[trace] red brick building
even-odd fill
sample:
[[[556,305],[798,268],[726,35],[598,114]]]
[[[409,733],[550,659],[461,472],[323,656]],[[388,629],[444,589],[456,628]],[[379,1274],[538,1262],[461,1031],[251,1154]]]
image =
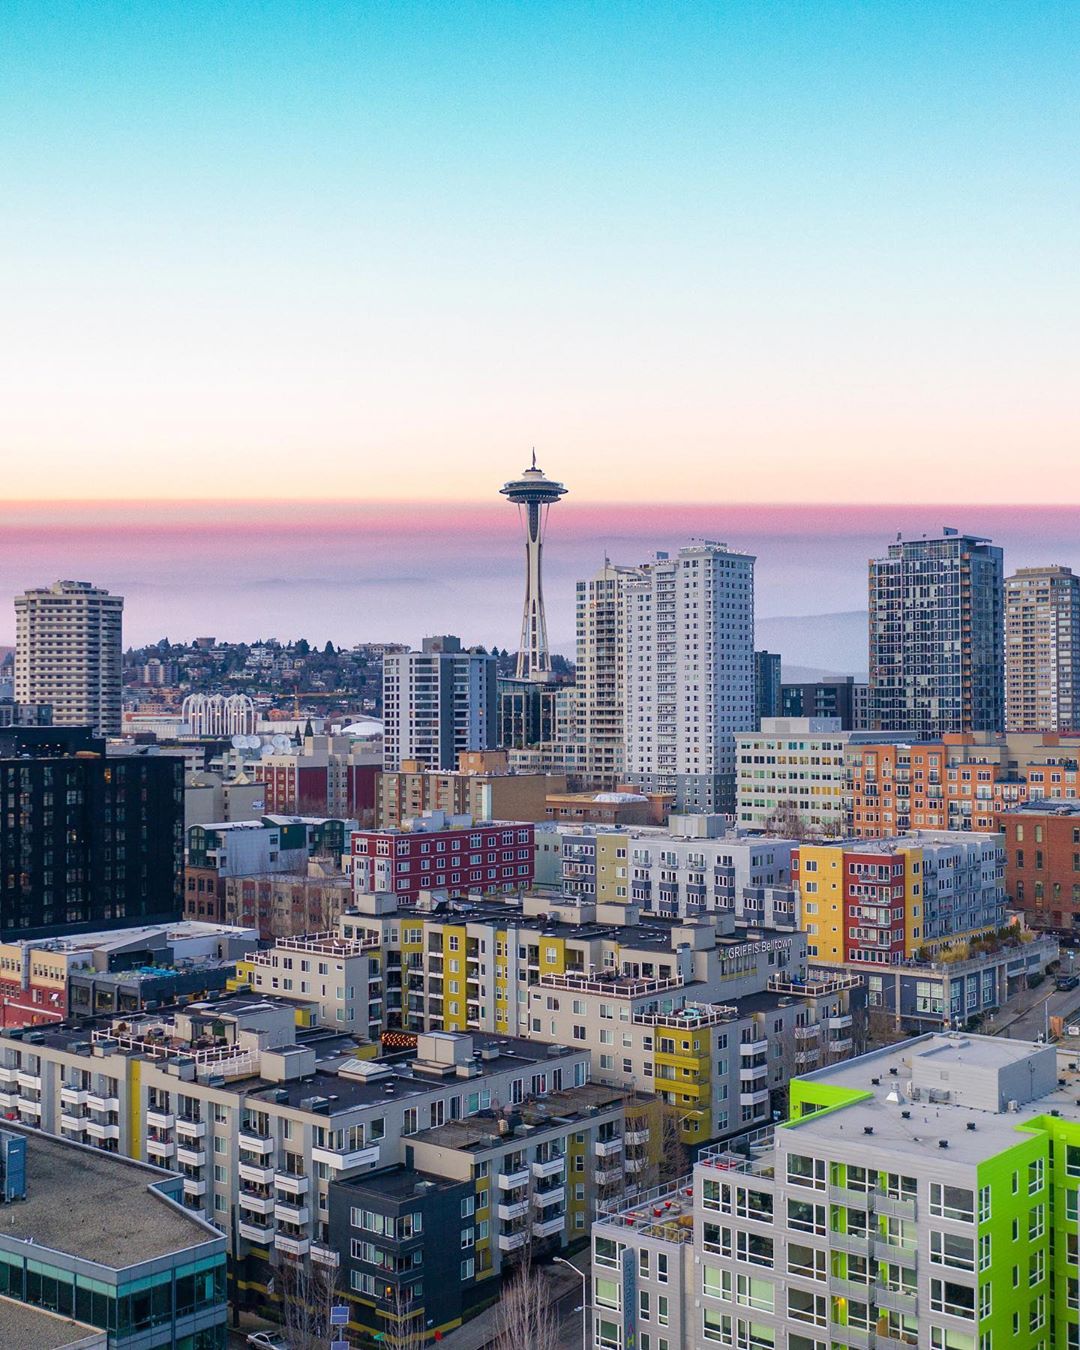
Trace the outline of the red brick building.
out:
[[[1030,926],[1080,934],[1080,800],[1040,800],[1003,815],[1000,823],[1005,835],[1006,853],[1006,886],[1008,897],[1024,912]]]
[[[534,874],[535,845],[533,824],[520,822],[490,822],[466,828],[415,828],[411,830],[361,830],[352,835],[353,879],[355,893],[392,892],[401,903],[413,904],[422,890],[500,892],[524,890],[531,886]]]

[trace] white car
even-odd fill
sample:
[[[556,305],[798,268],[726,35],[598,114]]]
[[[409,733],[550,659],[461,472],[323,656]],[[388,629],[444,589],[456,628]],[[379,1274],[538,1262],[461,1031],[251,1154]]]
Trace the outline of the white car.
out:
[[[248,1334],[246,1341],[247,1345],[253,1347],[257,1350],[288,1350],[287,1344],[279,1335],[260,1331]]]

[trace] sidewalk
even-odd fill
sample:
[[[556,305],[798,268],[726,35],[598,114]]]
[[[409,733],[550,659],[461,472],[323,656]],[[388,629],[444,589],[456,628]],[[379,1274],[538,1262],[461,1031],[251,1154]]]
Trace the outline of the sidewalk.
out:
[[[451,1350],[485,1350],[495,1339],[498,1334],[499,1303],[494,1305],[461,1327],[445,1335],[444,1344]],[[539,1275],[546,1280],[550,1288],[549,1303],[557,1303],[572,1293],[576,1295],[579,1303],[582,1290],[582,1282],[564,1267],[553,1264],[538,1267]]]

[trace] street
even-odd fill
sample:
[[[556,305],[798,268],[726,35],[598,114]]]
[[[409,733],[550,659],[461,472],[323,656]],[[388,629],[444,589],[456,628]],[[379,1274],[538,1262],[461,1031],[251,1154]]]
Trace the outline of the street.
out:
[[[1049,1019],[1058,1016],[1068,1018],[1071,1014],[1080,1012],[1080,988],[1064,992],[1056,991],[1052,979],[1048,977],[1045,985],[1032,992],[1034,999],[1030,1006],[1014,1020],[1009,1019],[1008,1011],[987,1025],[986,1031],[1016,1039],[1035,1041],[1045,1035]]]

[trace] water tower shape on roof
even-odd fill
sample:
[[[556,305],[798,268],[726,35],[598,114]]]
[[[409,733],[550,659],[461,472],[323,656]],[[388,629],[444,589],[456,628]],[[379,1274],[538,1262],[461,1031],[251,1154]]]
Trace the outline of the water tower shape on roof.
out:
[[[542,587],[542,544],[548,509],[568,491],[563,485],[547,478],[537,466],[534,450],[531,465],[520,477],[505,484],[499,492],[521,508],[526,537],[526,588],[516,673],[518,678],[545,681],[552,679]]]

